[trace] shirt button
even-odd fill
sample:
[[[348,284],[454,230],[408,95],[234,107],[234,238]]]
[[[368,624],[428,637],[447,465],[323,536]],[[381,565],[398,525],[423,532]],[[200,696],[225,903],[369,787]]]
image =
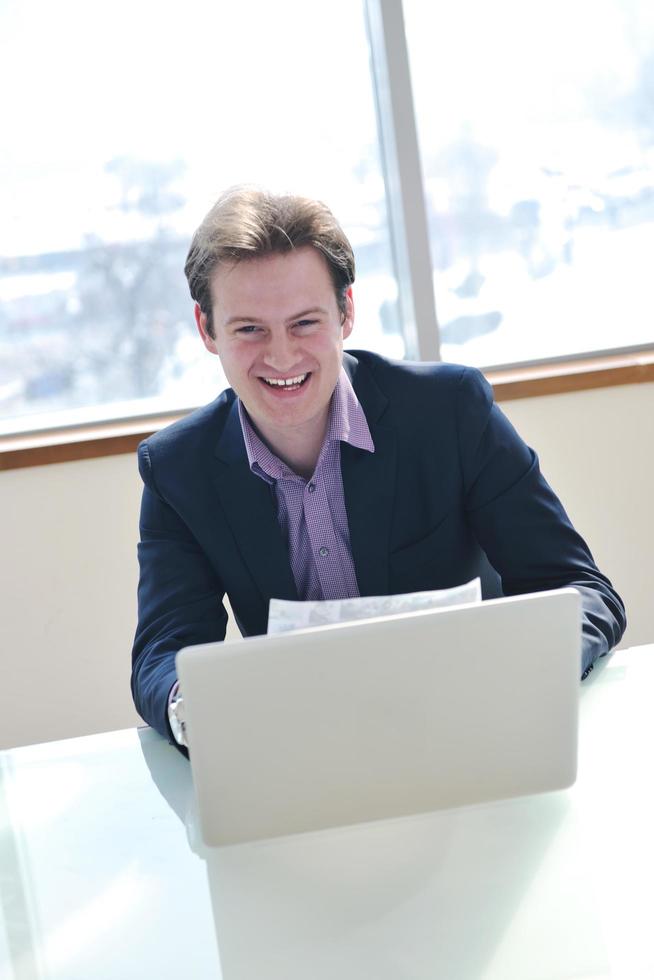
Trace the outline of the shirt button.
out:
[[[329,555],[329,548],[322,546],[319,550],[319,554],[321,557],[325,557]]]
[[[315,492],[316,488],[316,487],[315,483],[311,482],[310,482],[307,487],[308,492],[311,493]]]

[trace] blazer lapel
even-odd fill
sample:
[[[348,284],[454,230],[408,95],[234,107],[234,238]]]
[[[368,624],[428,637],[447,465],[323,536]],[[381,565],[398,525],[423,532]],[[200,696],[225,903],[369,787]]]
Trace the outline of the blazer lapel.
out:
[[[216,450],[217,459],[215,481],[217,491],[228,522],[233,532],[236,544],[250,573],[266,602],[271,597],[294,600],[298,599],[285,542],[278,523],[274,493],[269,485],[250,471],[238,414],[237,402],[235,400]]]
[[[344,354],[344,365],[365,413],[375,448],[374,454],[358,449],[346,443],[341,443],[341,467],[352,552],[360,594],[364,596],[387,595],[389,588],[389,561],[390,535],[395,494],[397,454],[396,436],[393,430],[384,426],[378,421],[386,409],[388,402],[365,367],[350,355]]]

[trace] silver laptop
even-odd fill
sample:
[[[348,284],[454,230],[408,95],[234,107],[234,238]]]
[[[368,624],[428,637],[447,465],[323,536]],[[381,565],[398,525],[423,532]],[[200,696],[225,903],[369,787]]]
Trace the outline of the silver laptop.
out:
[[[383,819],[566,787],[576,778],[577,714],[581,655],[580,597],[574,589],[565,589],[450,608],[425,611],[186,648],[177,655],[177,668],[187,711],[189,747],[203,839],[207,845],[225,845]]]

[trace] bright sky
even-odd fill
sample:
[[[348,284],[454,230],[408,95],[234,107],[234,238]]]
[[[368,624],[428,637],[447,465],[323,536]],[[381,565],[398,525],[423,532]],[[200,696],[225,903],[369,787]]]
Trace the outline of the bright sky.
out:
[[[105,162],[119,155],[166,161],[183,158],[189,167],[179,187],[189,201],[177,219],[180,228],[189,233],[224,186],[245,180],[324,197],[349,228],[373,224],[384,189],[379,172],[364,179],[356,169],[377,144],[363,12],[356,0],[282,0],[154,2],[150,0],[0,0],[0,90],[3,94],[0,134],[0,256],[78,247],[88,231],[110,238],[139,233],[114,209],[118,183],[104,173]],[[516,0],[462,0],[446,5],[407,0],[406,9],[423,152],[434,153],[471,126],[475,138],[502,151],[505,183],[512,184],[544,163],[584,174],[603,174],[629,162],[639,150],[634,140],[604,127],[579,125],[594,91],[618,94],[632,87],[637,56],[654,47],[654,4],[649,0],[551,0],[546,4]]]
[[[0,254],[18,254],[78,246],[86,230],[110,235],[114,218],[107,209],[117,184],[103,173],[104,163],[119,155],[164,161],[182,158],[189,164],[183,192],[189,197],[189,214],[181,217],[183,226],[191,231],[222,189],[235,182],[250,181],[325,197],[338,214],[340,205],[355,211],[367,202],[355,200],[354,169],[365,148],[376,145],[376,133],[363,14],[357,3],[335,0],[323,5],[292,0],[229,3],[203,0],[181,2],[57,0],[0,0],[0,89],[4,94],[0,137]]]
[[[476,141],[498,150],[499,164],[493,179],[513,186],[513,199],[528,195],[525,185],[542,166],[565,171],[571,179],[594,185],[618,167],[647,162],[624,113],[624,130],[588,118],[608,102],[631,96],[641,59],[654,55],[654,4],[649,0],[548,0],[547,4],[528,0],[460,0],[445,7],[416,0],[404,0],[418,118],[423,155],[436,154],[445,145],[471,131]],[[491,187],[501,200],[504,188]],[[531,188],[536,197],[541,188]]]

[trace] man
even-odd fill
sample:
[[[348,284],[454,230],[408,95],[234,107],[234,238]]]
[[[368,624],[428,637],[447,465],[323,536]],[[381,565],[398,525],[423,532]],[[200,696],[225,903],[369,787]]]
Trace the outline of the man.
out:
[[[625,627],[624,606],[539,471],[538,460],[494,404],[490,387],[477,370],[446,364],[392,362],[367,351],[342,352],[354,323],[354,258],[350,244],[328,209],[318,202],[237,188],[219,199],[194,236],[185,266],[199,332],[208,351],[219,356],[231,387],[210,403],[140,445],[139,466],[144,485],[141,515],[139,618],[133,653],[132,689],[138,712],[156,730],[184,744],[174,656],[183,646],[224,639],[227,616],[222,603],[225,592],[244,635],[266,632],[269,598],[312,599],[388,594],[452,587],[482,573],[485,595],[526,593],[573,585],[581,592],[583,609],[583,674],[620,639]]]

